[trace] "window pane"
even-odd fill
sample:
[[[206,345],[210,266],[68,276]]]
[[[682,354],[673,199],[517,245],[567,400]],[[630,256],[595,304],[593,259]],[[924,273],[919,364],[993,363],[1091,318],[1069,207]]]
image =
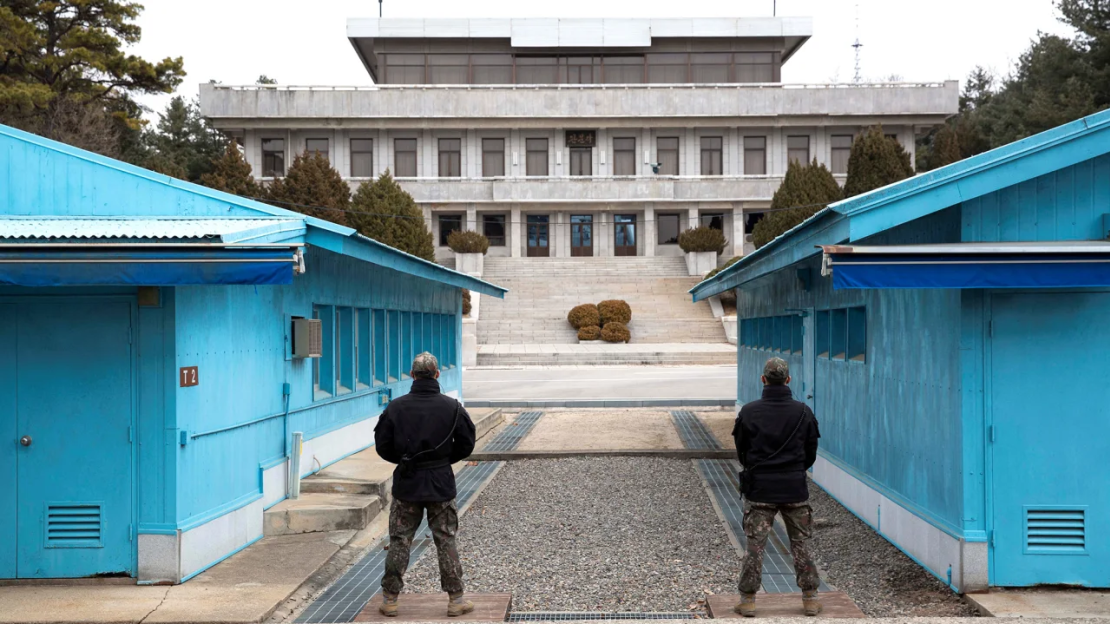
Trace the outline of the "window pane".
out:
[[[468,67],[469,57],[465,54],[428,54],[428,76],[430,84],[468,84]]]
[[[833,135],[831,138],[831,169],[833,174],[843,174],[847,173],[850,154],[853,138],[851,135]]]
[[[847,335],[847,315],[845,309],[837,309],[830,311],[830,353],[831,359],[836,359],[843,360],[845,356]]]
[[[504,139],[482,139],[483,159],[483,177],[499,177],[505,175],[505,143]]]
[[[354,340],[353,309],[348,307],[336,308],[336,318],[337,324],[335,353],[336,357],[336,364],[337,394],[349,393],[355,384],[354,369]]]
[[[644,57],[639,56],[631,57],[604,57],[604,82],[610,84],[636,84],[644,82]]]
[[[679,140],[675,137],[665,137],[657,139],[657,160],[659,164],[659,174],[664,175],[678,175],[679,169]]]
[[[388,84],[425,84],[425,54],[387,54],[385,58],[386,69],[384,81]]]
[[[329,157],[328,149],[329,147],[327,138],[310,138],[306,140],[306,153],[311,154],[319,154],[327,158]]]
[[[867,341],[866,316],[866,308],[862,307],[848,308],[848,328],[847,351],[847,359],[855,361],[865,361],[866,357]]]
[[[558,84],[557,58],[553,57],[516,57],[517,84]]]
[[[766,175],[766,137],[759,137],[747,136],[743,138],[744,144],[744,175]]]
[[[285,171],[284,160],[285,156],[284,149],[284,139],[262,139],[262,144],[263,164],[262,171],[263,177],[274,177],[283,176]]]
[[[373,310],[373,350],[374,354],[373,365],[373,385],[378,386],[384,384],[388,375],[388,349],[386,313],[384,310]]]
[[[802,164],[806,164],[810,162],[809,149],[809,136],[789,136],[787,139],[788,162],[797,161]]]
[[[772,53],[737,53],[735,57],[737,78],[737,82],[748,83],[756,82],[761,83],[774,81],[774,62]]]
[[[369,309],[356,309],[355,326],[356,338],[355,342],[356,352],[355,364],[357,369],[355,377],[359,388],[366,388],[373,384],[373,374],[372,367],[373,355],[371,347],[371,314]]]
[[[722,175],[723,171],[723,156],[722,152],[723,140],[721,137],[701,137],[701,175]]]
[[[570,151],[570,176],[589,176],[593,175],[592,166],[592,148],[572,148]]]
[[[462,230],[462,215],[439,215],[440,241],[440,246],[447,246],[450,233],[457,230]]]
[[[653,54],[647,55],[648,71],[648,79],[649,83],[678,84],[688,82],[687,53],[679,54]]]
[[[387,328],[389,332],[388,337],[388,382],[395,382],[401,378],[401,358],[402,348],[401,346],[400,313],[396,311],[389,311]]]
[[[512,84],[512,56],[507,54],[471,54],[472,74],[471,83],[476,84]]]
[[[613,141],[613,147],[614,175],[635,175],[636,169],[635,146],[636,142],[634,138],[615,138]]]
[[[352,139],[350,143],[351,157],[351,177],[373,177],[373,141],[370,139]]]
[[[723,221],[724,215],[721,213],[709,213],[700,215],[700,225],[723,231],[724,226]]]
[[[395,166],[396,170],[393,174],[397,177],[417,177],[417,143],[416,139],[395,139]]]
[[[829,311],[818,311],[815,317],[815,349],[817,358],[828,358],[830,346],[829,339]]]
[[[526,140],[526,175],[531,176],[548,176],[548,140],[544,138],[530,138]]]
[[[461,177],[461,139],[439,139],[438,143],[439,151],[439,177]]]
[[[693,53],[691,59],[692,83],[730,83],[729,69],[730,57],[729,53]]]
[[[657,240],[658,244],[677,244],[680,227],[680,215],[676,214],[661,214],[657,216],[658,221],[657,226],[658,238]]]
[[[796,315],[791,317],[792,321],[792,340],[791,338],[793,353],[799,355],[803,354],[803,346],[804,342],[803,331],[803,317]]]
[[[400,312],[399,334],[399,343],[401,347],[399,356],[401,369],[401,379],[409,379],[411,370],[410,367],[414,358],[413,349],[413,321],[411,312]]]
[[[506,242],[506,230],[505,232],[506,218],[504,215],[483,215],[483,233],[487,238],[491,246],[505,246]]]
[[[316,382],[317,388],[317,398],[331,396],[335,391],[336,372],[335,368],[336,356],[335,349],[336,339],[335,334],[336,328],[334,307],[330,306],[318,306],[313,312],[321,320],[322,340],[322,356],[316,359],[318,366],[318,373]]]

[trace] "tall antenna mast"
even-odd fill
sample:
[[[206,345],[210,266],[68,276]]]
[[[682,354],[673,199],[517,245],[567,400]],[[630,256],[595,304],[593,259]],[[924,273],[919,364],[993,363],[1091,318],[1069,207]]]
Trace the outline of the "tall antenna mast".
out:
[[[852,46],[854,49],[854,60],[855,64],[854,69],[854,82],[859,84],[862,80],[861,73],[860,54],[860,50],[863,46],[859,37],[859,3],[856,1],[855,10],[855,23],[856,37]]]
[[[383,0],[378,0],[379,2],[379,18],[383,17],[382,16],[382,6]]]

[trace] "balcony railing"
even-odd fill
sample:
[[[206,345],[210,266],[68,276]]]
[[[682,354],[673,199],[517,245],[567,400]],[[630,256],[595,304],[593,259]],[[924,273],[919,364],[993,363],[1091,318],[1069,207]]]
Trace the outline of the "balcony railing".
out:
[[[624,176],[618,177],[585,177],[485,178],[398,178],[398,183],[420,203],[527,203],[598,202],[611,203],[634,202],[769,200],[782,181],[781,176]],[[364,179],[350,178],[349,183],[355,189]]]
[[[789,116],[850,119],[897,116],[935,122],[958,111],[958,85],[957,81],[925,83],[823,84],[640,84],[618,85],[374,85],[361,87],[252,85],[248,86],[201,85],[201,112],[218,123],[235,120],[237,126],[266,125],[268,120],[301,120],[301,127],[343,118],[347,127],[395,127],[398,119],[426,126],[430,120],[481,119],[496,120],[565,119],[580,123],[589,119],[654,118],[771,118]]]

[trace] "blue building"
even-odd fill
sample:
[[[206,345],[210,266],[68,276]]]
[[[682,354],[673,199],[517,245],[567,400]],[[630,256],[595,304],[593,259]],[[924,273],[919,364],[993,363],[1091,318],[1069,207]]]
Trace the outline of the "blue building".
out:
[[[461,399],[461,288],[500,297],[505,290],[376,243],[345,227],[179,181],[0,125],[0,440],[0,579],[126,575],[144,582],[184,581],[263,536],[263,511],[286,497],[291,431],[305,434],[299,474],[306,475],[372,444],[372,429],[389,396],[408,392],[407,366],[414,354],[427,350],[440,357],[444,390]]]
[[[735,287],[738,293],[740,402],[759,397],[761,363],[774,354],[790,361],[793,391],[815,409],[824,435],[813,479],[893,543],[958,591],[1050,583],[1110,587],[1110,480],[1102,462],[1110,453],[1110,250],[1110,112],[1103,112],[960,162],[833,205],[691,291],[697,300]]]

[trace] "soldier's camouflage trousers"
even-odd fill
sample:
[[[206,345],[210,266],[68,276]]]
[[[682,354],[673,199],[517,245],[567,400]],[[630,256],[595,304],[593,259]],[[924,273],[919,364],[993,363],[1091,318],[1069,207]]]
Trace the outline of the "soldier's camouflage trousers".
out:
[[[820,582],[816,566],[809,554],[806,545],[812,534],[812,509],[807,503],[787,504],[768,504],[745,501],[743,525],[747,541],[747,549],[738,589],[743,593],[756,593],[760,589],[764,554],[768,537],[772,530],[776,513],[781,513],[786,526],[798,585],[803,590],[817,590]]]
[[[404,585],[403,578],[408,566],[413,539],[426,510],[428,522],[438,554],[442,590],[450,594],[462,593],[464,589],[462,579],[462,568],[456,544],[456,535],[458,527],[458,513],[455,500],[433,503],[412,503],[394,499],[390,508],[389,527],[390,542],[382,584],[383,591],[392,594],[400,594]]]

